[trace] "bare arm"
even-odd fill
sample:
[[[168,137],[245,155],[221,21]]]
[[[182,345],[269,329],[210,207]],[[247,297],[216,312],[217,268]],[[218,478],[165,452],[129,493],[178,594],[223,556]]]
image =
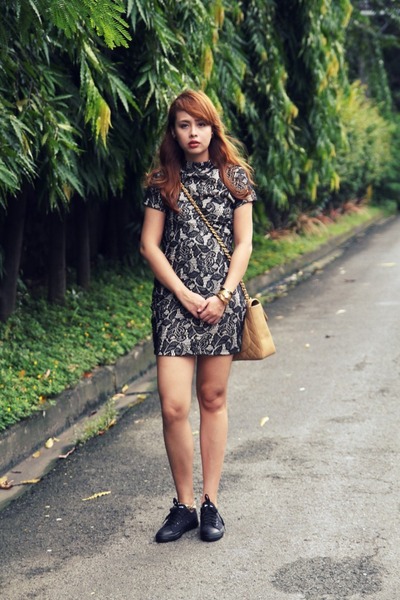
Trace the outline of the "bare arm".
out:
[[[146,207],[141,237],[140,248],[141,253],[148,263],[157,280],[164,286],[171,291],[188,311],[195,317],[202,318],[199,314],[205,305],[205,299],[201,296],[189,290],[175,273],[171,265],[160,247],[165,223],[165,213],[155,209]]]
[[[234,233],[234,249],[227,276],[224,285],[229,291],[234,291],[245,274],[252,251],[253,224],[252,219],[252,202],[249,202],[237,208],[234,213],[233,229]]]

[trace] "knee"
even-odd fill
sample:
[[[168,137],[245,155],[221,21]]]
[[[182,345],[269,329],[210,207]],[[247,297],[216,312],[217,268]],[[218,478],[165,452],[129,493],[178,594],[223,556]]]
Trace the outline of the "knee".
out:
[[[217,386],[204,384],[198,391],[198,397],[201,408],[208,412],[219,412],[225,409],[226,405],[226,388]]]
[[[164,400],[162,403],[162,416],[163,422],[166,427],[185,420],[188,418],[188,412],[185,406],[179,403],[174,401]]]

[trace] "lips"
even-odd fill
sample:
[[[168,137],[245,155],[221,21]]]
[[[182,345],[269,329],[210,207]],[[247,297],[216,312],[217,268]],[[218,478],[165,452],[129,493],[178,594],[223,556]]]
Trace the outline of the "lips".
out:
[[[198,146],[199,146],[199,142],[191,142],[188,144],[190,148],[194,148]]]

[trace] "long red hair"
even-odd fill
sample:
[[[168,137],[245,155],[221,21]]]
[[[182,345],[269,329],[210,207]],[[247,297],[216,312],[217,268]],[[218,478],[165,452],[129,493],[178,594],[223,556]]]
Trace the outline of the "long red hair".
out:
[[[238,190],[228,175],[228,168],[237,165],[241,166],[245,171],[250,183],[253,183],[251,175],[251,168],[242,157],[240,143],[226,134],[224,125],[213,103],[205,93],[201,91],[186,90],[172,102],[168,114],[166,129],[159,148],[158,165],[147,175],[146,182],[148,186],[159,187],[164,203],[173,210],[177,211],[177,203],[180,192],[180,170],[185,164],[185,156],[183,151],[172,135],[178,111],[185,111],[194,118],[203,120],[212,127],[213,134],[209,147],[209,156],[211,161],[219,170],[222,181],[235,198],[243,199],[249,196],[250,190],[246,189]]]

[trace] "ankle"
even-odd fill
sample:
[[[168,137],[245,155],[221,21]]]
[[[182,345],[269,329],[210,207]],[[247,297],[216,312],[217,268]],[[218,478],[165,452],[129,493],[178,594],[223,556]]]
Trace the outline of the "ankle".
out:
[[[194,500],[188,503],[187,502],[183,502],[178,496],[178,500],[179,504],[183,504],[187,509],[192,511],[195,510],[196,510],[196,501]]]

